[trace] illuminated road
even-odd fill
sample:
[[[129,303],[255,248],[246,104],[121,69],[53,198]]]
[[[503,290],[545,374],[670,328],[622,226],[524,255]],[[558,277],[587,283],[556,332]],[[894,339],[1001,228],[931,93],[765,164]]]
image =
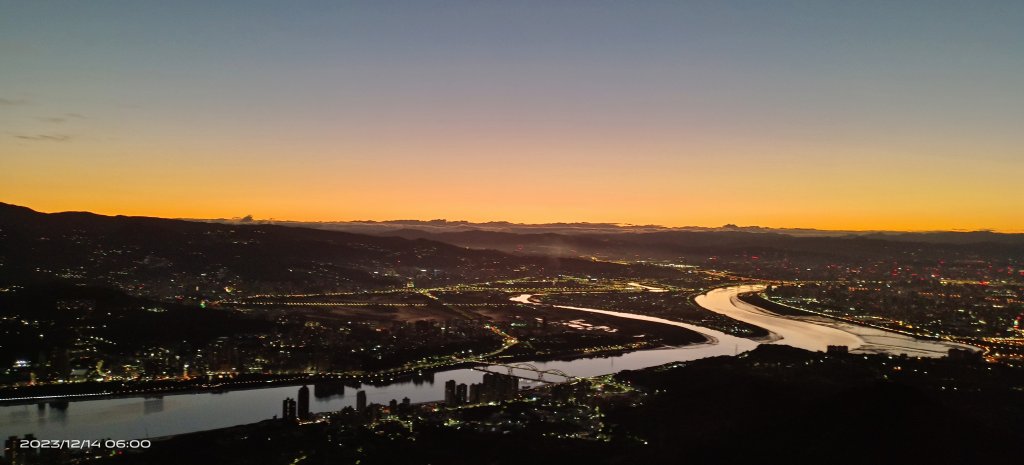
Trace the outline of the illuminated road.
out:
[[[281,414],[281,399],[296,396],[298,386],[227,391],[223,393],[169,394],[157,399],[134,397],[73,401],[65,409],[41,408],[34,404],[0,406],[0,437],[33,433],[39,438],[62,439],[108,437],[131,439],[178,434],[256,422]],[[578,377],[588,377],[644,368],[680,361],[686,361],[747,351],[757,346],[755,342],[692,325],[639,315],[595,309],[566,308],[566,312],[585,311],[666,324],[694,330],[708,337],[710,342],[658,349],[640,350],[609,356],[588,357],[571,360],[529,361],[521,363],[551,372],[556,370]],[[364,389],[370,402],[386,404],[392,399],[410,398],[413,403],[444,399],[444,381],[451,380],[466,384],[481,383],[483,372],[461,367],[425,375],[429,381],[402,380],[384,385],[362,384],[359,388],[348,387],[343,395],[326,398],[312,397],[310,406],[313,412],[337,411],[355,404],[355,391]],[[513,337],[499,331],[508,346],[516,342]],[[450,357],[438,357],[436,362],[457,363]],[[515,374],[529,377],[537,374],[514,369]],[[430,360],[421,366],[433,366]],[[529,295],[521,296],[528,302]]]
[[[628,286],[637,288],[651,292],[668,292],[668,290],[666,289],[655,287],[640,284],[635,282],[626,283]]]
[[[933,357],[944,357],[952,347],[976,350],[972,347],[950,342],[917,339],[910,336],[886,330],[848,323],[825,317],[812,316],[800,317],[779,315],[742,301],[737,296],[742,293],[764,290],[764,285],[743,285],[716,289],[696,298],[697,304],[706,309],[732,318],[764,328],[772,333],[772,343],[787,345],[813,351],[825,351],[827,345],[843,345],[858,353],[871,353],[906,354],[910,356]]]
[[[169,394],[157,399],[133,397],[76,401],[63,409],[40,407],[34,404],[0,406],[0,437],[33,433],[42,438],[61,439],[108,437],[131,439],[177,434],[255,422],[280,414],[281,398],[297,395],[297,386],[227,391],[223,393]],[[840,322],[822,317],[784,317],[739,301],[738,294],[760,289],[749,285],[717,289],[699,297],[696,302],[709,310],[766,328],[775,334],[775,343],[792,345],[813,350],[824,350],[824,345],[835,344],[846,345],[859,352],[905,353],[909,355],[942,356],[953,343],[917,340],[901,334]],[[706,343],[659,349],[639,350],[616,355],[564,360],[524,362],[541,370],[558,370],[577,377],[595,376],[671,363],[745,352],[757,347],[758,342],[732,336],[710,329],[660,318],[608,310],[563,306],[555,306],[569,312],[587,312],[664,324],[696,331],[709,339]],[[314,412],[336,411],[355,403],[354,390],[365,390],[370,401],[383,404],[393,399],[410,398],[412,402],[436,401],[444,398],[443,382],[450,379],[467,384],[481,382],[482,372],[464,368],[441,371],[429,376],[429,382],[400,381],[384,385],[364,384],[358,388],[348,388],[343,396],[312,399],[311,408]],[[456,362],[449,356],[423,362],[422,366]],[[531,294],[522,294],[511,300],[530,305],[539,305],[530,300]],[[507,346],[516,342],[510,335],[503,334]]]

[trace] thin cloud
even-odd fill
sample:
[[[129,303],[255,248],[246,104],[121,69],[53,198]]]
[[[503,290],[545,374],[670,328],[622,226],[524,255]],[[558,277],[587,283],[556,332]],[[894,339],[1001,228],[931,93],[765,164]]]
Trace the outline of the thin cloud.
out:
[[[14,137],[22,140],[49,142],[65,142],[71,140],[72,136],[65,134],[36,134],[32,135],[20,134],[18,135],[14,135]]]
[[[42,117],[36,118],[40,121],[50,123],[63,123],[73,119],[85,119],[85,116],[77,113],[66,113],[65,115],[61,116]]]
[[[12,106],[25,105],[29,103],[29,101],[25,99],[18,99],[0,98],[0,105],[5,106]]]

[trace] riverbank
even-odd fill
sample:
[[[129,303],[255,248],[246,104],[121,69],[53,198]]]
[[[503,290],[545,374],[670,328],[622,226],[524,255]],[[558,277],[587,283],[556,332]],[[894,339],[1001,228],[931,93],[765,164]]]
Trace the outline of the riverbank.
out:
[[[156,394],[135,392],[107,399],[98,396],[76,399],[68,408],[36,408],[32,405],[47,401],[33,398],[19,403],[28,405],[0,405],[0,433],[8,435],[34,434],[38,437],[58,438],[113,437],[132,439],[178,434],[256,422],[280,414],[282,398],[296,396],[294,385],[311,382],[311,377],[294,377],[272,383],[233,385],[220,382],[216,389],[168,390]],[[711,357],[736,355],[753,349],[758,343],[706,328],[636,314],[580,308],[559,310],[569,314],[586,311],[622,318],[692,330],[714,342],[640,350],[612,350],[603,352],[530,354],[498,359],[505,364],[527,363],[545,371],[560,371],[574,377],[589,377]],[[444,398],[444,385],[448,380],[467,385],[481,382],[483,373],[470,369],[456,369],[446,366],[420,372],[422,381],[409,380],[402,382],[384,380],[381,387],[362,385],[368,402],[387,404],[393,399],[409,398],[413,402],[436,401]],[[356,396],[346,389],[341,395],[311,399],[311,410],[315,412],[337,411],[355,404]],[[142,400],[145,394],[158,398]],[[170,395],[190,392],[195,395]],[[98,394],[113,397],[112,392]]]
[[[143,398],[182,394],[224,393],[234,391],[327,383],[340,383],[350,388],[357,388],[363,385],[381,387],[393,384],[432,378],[435,373],[466,368],[484,367],[488,363],[463,362],[423,369],[416,372],[389,377],[385,380],[384,375],[345,376],[341,375],[288,375],[284,377],[263,375],[255,377],[245,375],[211,384],[199,380],[189,381],[157,381],[131,385],[124,382],[94,382],[31,386],[13,389],[9,388],[0,390],[0,406],[27,405],[65,401],[70,402],[134,397]],[[582,359],[613,357],[636,351],[659,349],[663,345],[631,348],[588,349],[540,354],[521,354],[514,356],[495,357],[487,362],[506,364],[527,363],[569,362]]]
[[[871,353],[936,358],[946,357],[950,348],[977,349],[970,346],[944,340],[929,340],[893,331],[840,320],[810,312],[804,315],[793,314],[797,309],[787,309],[785,315],[771,311],[777,306],[755,300],[751,304],[749,296],[763,290],[762,285],[717,289],[699,297],[696,301],[705,308],[764,328],[782,337],[774,342],[813,351],[826,351],[828,346],[845,346],[853,353]]]
[[[879,325],[872,325],[855,319],[808,310],[779,303],[763,297],[758,293],[746,293],[737,296],[741,301],[767,310],[782,315],[798,317],[827,318],[840,322],[899,334],[917,339],[931,341],[945,341],[944,339],[929,335],[913,333],[896,328],[891,328]]]

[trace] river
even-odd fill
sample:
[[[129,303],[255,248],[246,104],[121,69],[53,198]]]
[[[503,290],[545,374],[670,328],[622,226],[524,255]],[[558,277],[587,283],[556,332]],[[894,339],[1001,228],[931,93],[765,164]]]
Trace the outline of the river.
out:
[[[0,437],[33,433],[38,439],[134,439],[164,436],[257,422],[281,414],[281,401],[286,397],[296,398],[298,385],[211,393],[190,393],[166,395],[159,398],[119,398],[73,401],[64,409],[37,404],[0,406]],[[776,343],[786,344],[811,350],[824,350],[826,345],[847,345],[853,350],[935,356],[944,354],[949,344],[918,340],[893,333],[836,322],[778,316],[738,300],[737,294],[758,289],[750,286],[736,286],[714,290],[697,298],[698,304],[710,310],[763,327],[772,332]],[[615,356],[587,358],[565,361],[527,362],[543,370],[557,369],[577,377],[587,377],[721,355],[733,355],[754,349],[759,343],[698,326],[649,316],[598,309],[557,306],[568,311],[597,313],[670,325],[697,331],[707,338],[707,343],[686,346],[636,351]],[[363,385],[369,402],[384,404],[407,397],[414,403],[442,400],[444,382],[453,378],[458,383],[479,383],[484,373],[471,369],[456,369],[437,372],[422,382],[407,381],[378,387]],[[357,389],[346,388],[343,395],[326,398],[311,398],[312,412],[335,411],[354,404]],[[531,295],[523,294],[511,300],[534,305]],[[645,285],[647,291],[659,291]]]
[[[739,294],[764,290],[765,285],[743,285],[716,289],[697,297],[696,302],[704,308],[729,317],[764,328],[772,333],[772,343],[787,345],[813,351],[825,351],[828,345],[845,345],[854,353],[883,353],[925,357],[945,357],[950,348],[977,350],[970,346],[944,341],[919,339],[895,332],[844,322],[821,316],[782,316],[739,300]]]

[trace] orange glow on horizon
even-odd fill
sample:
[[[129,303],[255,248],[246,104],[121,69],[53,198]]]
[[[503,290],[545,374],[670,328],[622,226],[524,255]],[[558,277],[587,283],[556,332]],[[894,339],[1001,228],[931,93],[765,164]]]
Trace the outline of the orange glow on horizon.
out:
[[[126,8],[122,5],[54,5],[20,1],[1,17],[5,64],[0,79],[0,201],[49,212],[75,210],[112,214],[191,218],[254,217],[306,221],[436,219],[529,223],[588,222],[717,227],[726,224],[842,230],[989,230],[1024,233],[1023,97],[1019,17],[965,4],[924,9],[910,5],[731,5],[727,2],[664,2],[639,8],[626,2],[590,7],[512,5],[504,3],[390,6],[367,1],[321,8],[235,8],[215,1],[201,8]]]
[[[705,209],[673,212],[673,216],[658,217],[657,208],[641,209],[619,217],[583,209],[577,216],[560,216],[556,209],[535,208],[525,215],[522,211],[476,210],[469,208],[405,208],[392,205],[346,210],[333,202],[318,204],[303,203],[292,208],[280,202],[270,207],[252,206],[260,203],[237,199],[224,202],[211,202],[200,195],[193,197],[174,197],[180,201],[163,205],[138,202],[112,201],[100,198],[92,202],[55,197],[48,199],[36,197],[18,199],[4,198],[3,202],[24,206],[46,213],[84,211],[111,216],[117,215],[188,219],[237,218],[251,214],[258,220],[300,221],[305,222],[417,220],[427,221],[441,219],[479,223],[502,221],[523,224],[566,223],[601,223],[625,225],[651,225],[669,227],[718,227],[728,224],[774,228],[794,228],[849,231],[900,231],[917,232],[940,231],[974,231],[987,230],[1004,233],[1024,233],[1024,229],[1008,224],[1003,227],[994,221],[985,222],[983,218],[955,223],[941,217],[855,217],[826,213],[811,217],[803,217],[796,214],[774,214],[749,210],[733,210],[734,217],[727,212],[710,212]]]
[[[759,140],[727,144],[715,139],[630,144],[608,140],[584,143],[542,139],[496,145],[479,135],[455,142],[440,137],[419,139],[406,144],[363,142],[339,144],[327,138],[289,149],[303,154],[302,158],[277,156],[279,147],[251,147],[243,152],[226,150],[223,143],[206,142],[155,149],[140,140],[133,144],[86,141],[61,144],[23,144],[0,142],[0,151],[24,155],[7,160],[0,176],[0,200],[46,212],[69,211],[176,218],[230,218],[252,214],[255,218],[304,221],[435,219],[529,223],[580,222],[713,227],[725,225],[842,230],[989,230],[1024,233],[1021,217],[1013,213],[1024,210],[1024,196],[1016,195],[1018,161],[947,156],[930,160],[909,156],[895,158],[879,147],[856,147],[837,152],[827,161],[815,156],[826,146],[776,142],[773,150]]]

